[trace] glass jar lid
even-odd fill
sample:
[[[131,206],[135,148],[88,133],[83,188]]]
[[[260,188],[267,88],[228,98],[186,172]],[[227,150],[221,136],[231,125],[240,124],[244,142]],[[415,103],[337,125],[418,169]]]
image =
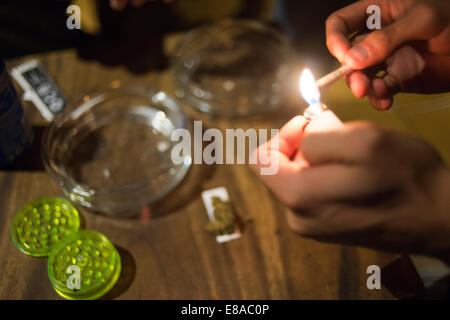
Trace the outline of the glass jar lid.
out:
[[[78,212],[71,203],[64,199],[56,197],[43,197],[32,201],[19,210],[13,219],[11,226],[11,234],[14,243],[19,250],[26,254],[37,257],[43,257],[48,255],[53,246],[66,236],[78,230],[80,225],[80,220]]]

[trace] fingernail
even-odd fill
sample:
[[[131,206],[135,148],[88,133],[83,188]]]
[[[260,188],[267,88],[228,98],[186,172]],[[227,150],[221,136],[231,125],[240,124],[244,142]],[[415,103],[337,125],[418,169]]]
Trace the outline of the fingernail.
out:
[[[379,101],[378,108],[383,111],[389,110],[391,107],[393,102],[392,99],[388,98],[384,98],[386,99],[382,99]]]
[[[348,54],[354,59],[360,62],[362,62],[368,58],[368,53],[365,47],[364,47],[360,45],[356,45],[348,51]]]

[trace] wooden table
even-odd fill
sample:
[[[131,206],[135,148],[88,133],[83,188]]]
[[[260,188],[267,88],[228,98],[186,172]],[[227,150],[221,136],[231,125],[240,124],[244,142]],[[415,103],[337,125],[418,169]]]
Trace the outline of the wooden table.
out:
[[[117,285],[105,298],[136,299],[380,299],[393,298],[386,289],[370,290],[366,288],[367,266],[374,264],[383,267],[394,259],[393,255],[361,248],[321,243],[299,237],[289,230],[285,220],[285,208],[245,165],[217,165],[213,166],[194,166],[183,183],[160,203],[148,223],[144,224],[138,219],[115,219],[90,213],[79,207],[86,229],[98,230],[108,236],[119,249],[123,263],[122,275]],[[0,299],[59,299],[48,280],[46,259],[30,257],[18,251],[11,240],[10,223],[16,211],[28,202],[40,196],[56,196],[61,194],[56,184],[38,163],[40,159],[34,158],[31,166],[0,172]],[[74,49],[29,56],[7,61],[8,68],[32,58],[38,58],[71,100],[95,87],[104,86],[114,80],[124,83],[132,82],[173,92],[171,73],[166,71],[136,76],[119,67],[106,67],[96,62],[79,60]],[[219,245],[215,239],[204,231],[207,215],[200,196],[200,191],[219,186],[226,186],[239,217],[247,221],[242,239]],[[212,119],[186,109],[191,117],[201,118],[207,127],[228,128],[278,128],[299,111],[293,103],[276,112],[254,118],[241,120]],[[30,103],[23,102],[34,126],[46,126],[45,121]]]

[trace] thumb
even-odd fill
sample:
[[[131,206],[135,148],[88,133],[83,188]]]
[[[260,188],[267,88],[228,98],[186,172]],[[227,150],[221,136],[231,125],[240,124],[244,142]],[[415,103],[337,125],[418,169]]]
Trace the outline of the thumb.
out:
[[[428,6],[422,5],[415,5],[408,13],[393,23],[382,29],[373,31],[369,34],[360,42],[347,51],[344,58],[344,63],[358,70],[364,69],[377,64],[385,60],[392,55],[395,50],[407,42],[415,40],[426,40],[434,36],[437,31],[435,27],[436,13],[433,9]]]

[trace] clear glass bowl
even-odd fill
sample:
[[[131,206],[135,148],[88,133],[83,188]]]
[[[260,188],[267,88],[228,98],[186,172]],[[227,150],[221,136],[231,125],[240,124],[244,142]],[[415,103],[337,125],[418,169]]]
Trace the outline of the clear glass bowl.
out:
[[[187,172],[191,162],[191,158],[176,166],[171,159],[171,151],[176,142],[171,142],[171,133],[178,128],[185,128],[191,130],[184,114],[177,105],[176,101],[163,92],[157,92],[137,87],[127,87],[102,91],[87,95],[81,101],[70,106],[66,114],[56,117],[44,132],[42,144],[42,156],[46,169],[56,180],[65,194],[70,200],[94,211],[121,216],[128,216],[134,214],[144,205],[153,203],[171,191],[183,178]]]
[[[276,108],[282,103],[285,81],[288,77],[291,54],[291,48],[286,38],[279,32],[257,21],[243,20],[226,20],[214,25],[196,29],[188,33],[180,42],[174,52],[172,63],[176,87],[176,95],[189,105],[201,111],[219,116],[238,117],[249,116]]]

